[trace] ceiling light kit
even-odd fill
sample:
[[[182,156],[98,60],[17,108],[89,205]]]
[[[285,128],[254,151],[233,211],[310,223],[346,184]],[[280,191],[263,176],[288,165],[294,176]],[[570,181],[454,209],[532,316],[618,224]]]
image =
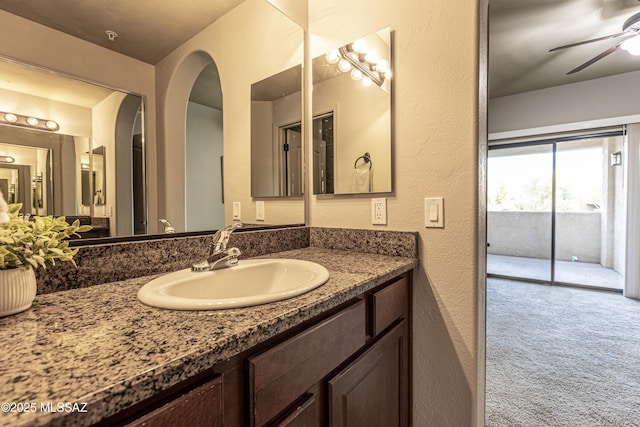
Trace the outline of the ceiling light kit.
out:
[[[640,56],[640,13],[636,13],[626,20],[622,27],[622,32],[617,33],[597,38],[565,45],[554,48],[548,52],[552,52],[572,47],[614,38],[633,36],[612,46],[583,64],[565,74],[572,74],[582,70],[603,58],[620,49],[624,50],[633,55]]]
[[[362,81],[363,85],[369,86],[372,82],[381,87],[385,80],[391,77],[389,60],[382,58],[378,58],[377,52],[373,49],[368,48],[365,40],[360,39],[338,49],[327,52],[325,56],[326,61],[330,64],[338,64],[338,69],[344,73],[350,72],[352,79],[356,81]]]
[[[4,112],[0,112],[0,124],[24,127],[40,130],[53,132],[59,130],[59,126],[58,123],[52,120],[38,118],[31,116],[25,116],[13,113]]]

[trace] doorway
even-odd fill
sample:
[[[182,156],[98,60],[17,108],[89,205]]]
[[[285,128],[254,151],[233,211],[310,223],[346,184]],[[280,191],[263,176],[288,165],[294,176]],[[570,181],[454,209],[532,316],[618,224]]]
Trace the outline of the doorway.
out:
[[[302,124],[299,122],[278,128],[278,137],[276,141],[277,147],[279,154],[279,169],[276,173],[276,179],[280,179],[280,193],[284,196],[302,196]]]
[[[568,285],[611,290],[622,292],[624,286],[625,234],[625,186],[623,169],[619,154],[623,149],[625,142],[625,130],[619,130],[489,146],[487,172],[488,209],[487,216],[487,272],[490,277],[511,278],[542,283]]]

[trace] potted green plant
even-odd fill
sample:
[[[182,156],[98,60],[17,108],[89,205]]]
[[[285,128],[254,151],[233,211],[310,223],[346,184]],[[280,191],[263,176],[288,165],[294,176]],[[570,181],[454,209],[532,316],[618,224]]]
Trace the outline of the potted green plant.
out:
[[[65,217],[41,216],[32,217],[32,221],[25,221],[19,214],[23,204],[13,204],[7,205],[0,202],[0,237],[0,317],[24,311],[31,306],[36,294],[36,282],[34,269],[40,267],[46,268],[47,264],[55,265],[55,261],[66,261],[75,264],[73,257],[77,252],[79,248],[70,248],[68,238],[73,235],[90,230],[91,226],[80,226],[78,219],[71,224],[66,223]],[[6,212],[2,212],[3,204],[7,207]]]

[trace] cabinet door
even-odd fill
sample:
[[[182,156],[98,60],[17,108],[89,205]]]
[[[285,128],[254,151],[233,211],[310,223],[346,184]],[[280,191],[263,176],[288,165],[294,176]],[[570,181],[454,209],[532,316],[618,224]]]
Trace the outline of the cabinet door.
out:
[[[171,426],[178,426],[186,423],[191,427],[209,427],[222,426],[223,409],[222,406],[222,378],[218,377],[194,389],[148,414],[126,425],[130,427],[149,427],[156,426],[160,427]]]
[[[315,394],[310,394],[298,405],[296,405],[294,409],[281,420],[274,423],[272,427],[314,427],[318,425],[317,414],[317,402]]]
[[[309,390],[365,345],[366,339],[365,301],[359,300],[350,306],[317,324],[253,357],[248,359],[249,373],[249,400],[252,414],[250,426],[264,426],[295,402]]]
[[[383,427],[408,426],[409,402],[409,369],[408,322],[403,320],[375,343],[352,363],[328,382],[328,401],[330,426],[342,427],[379,426]]]

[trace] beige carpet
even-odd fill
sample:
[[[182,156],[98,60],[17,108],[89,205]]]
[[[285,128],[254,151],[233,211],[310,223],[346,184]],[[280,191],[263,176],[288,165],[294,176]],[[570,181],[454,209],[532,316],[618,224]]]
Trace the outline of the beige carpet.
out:
[[[489,278],[487,289],[487,370],[486,425],[494,427],[511,426],[640,426],[640,301],[628,299],[617,293],[533,284]]]

